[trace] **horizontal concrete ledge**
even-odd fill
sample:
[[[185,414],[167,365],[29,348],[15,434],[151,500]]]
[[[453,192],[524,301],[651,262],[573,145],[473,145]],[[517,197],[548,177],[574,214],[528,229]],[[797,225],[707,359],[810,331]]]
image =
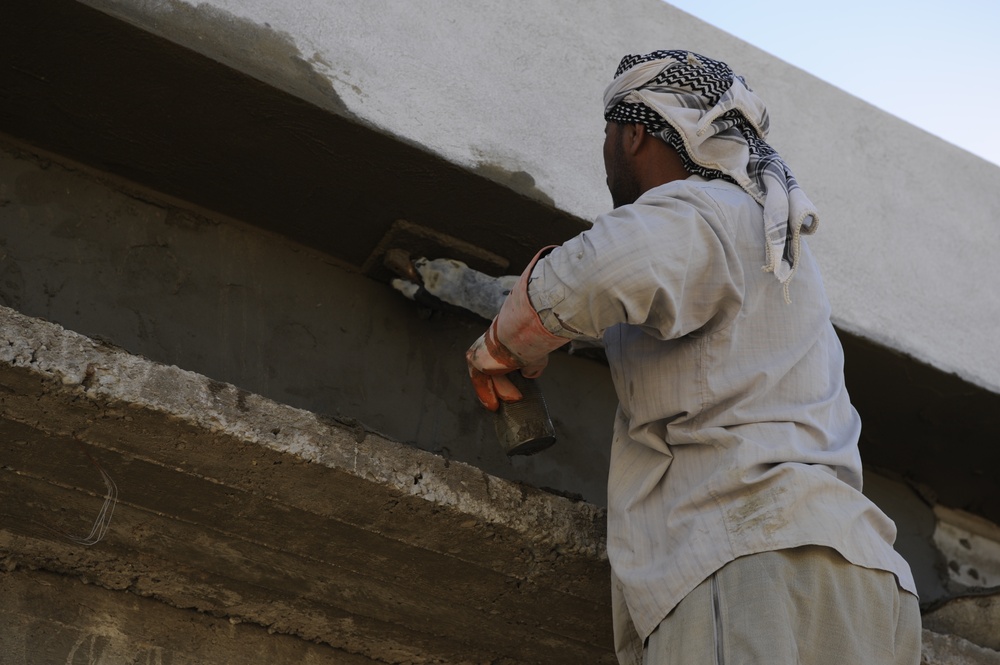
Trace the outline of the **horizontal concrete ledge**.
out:
[[[340,422],[282,405],[177,367],[161,365],[6,308],[0,308],[0,447],[3,451],[0,549],[10,568],[32,568],[84,578],[96,585],[297,636],[379,662],[613,663],[603,510],[490,476],[475,468],[393,442],[357,423]],[[68,536],[86,536],[101,508],[106,489],[96,464],[118,484],[118,501],[105,540],[87,548]]]
[[[1000,652],[978,646],[962,638],[938,633],[924,629],[923,638],[921,665],[1000,665]]]
[[[89,662],[183,662],[192,665],[214,665],[225,662],[249,665],[281,663],[336,663],[340,665],[374,665],[377,661],[270,631],[262,627],[223,618],[202,615],[197,622],[192,622],[190,611],[180,610],[150,599],[128,594],[123,601],[110,592],[55,573],[0,568],[0,621],[22,635],[44,635],[44,647],[30,652],[24,644],[0,640],[5,665],[31,665],[41,662],[63,662],[67,654],[86,657]],[[1000,653],[976,645],[961,638],[924,629],[921,665],[1000,665]]]

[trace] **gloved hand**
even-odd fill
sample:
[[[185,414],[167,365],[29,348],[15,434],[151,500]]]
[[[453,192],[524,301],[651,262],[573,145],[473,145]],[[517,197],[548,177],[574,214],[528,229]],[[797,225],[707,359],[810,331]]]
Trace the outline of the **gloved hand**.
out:
[[[536,255],[522,274],[486,332],[476,340],[466,353],[470,376],[479,401],[489,410],[496,411],[501,401],[517,401],[522,398],[521,392],[503,375],[519,369],[526,378],[537,378],[548,363],[548,354],[571,340],[550,333],[541,322],[528,297],[527,287],[531,272],[537,262],[550,248],[545,248]]]

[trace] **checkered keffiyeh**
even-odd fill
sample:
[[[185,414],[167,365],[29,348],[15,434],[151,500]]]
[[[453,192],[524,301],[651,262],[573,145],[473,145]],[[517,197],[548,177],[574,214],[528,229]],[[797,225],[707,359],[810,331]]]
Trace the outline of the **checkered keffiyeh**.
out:
[[[644,124],[650,132],[676,149],[689,172],[711,179],[722,178],[738,185],[763,206],[767,254],[764,270],[772,272],[784,286],[787,301],[789,283],[797,264],[801,234],[812,235],[818,228],[818,212],[798,185],[794,176],[776,151],[765,142],[769,125],[768,113],[762,101],[727,64],[687,51],[665,50],[642,55],[629,55],[623,58],[613,80],[604,93],[605,119],[609,121]]]

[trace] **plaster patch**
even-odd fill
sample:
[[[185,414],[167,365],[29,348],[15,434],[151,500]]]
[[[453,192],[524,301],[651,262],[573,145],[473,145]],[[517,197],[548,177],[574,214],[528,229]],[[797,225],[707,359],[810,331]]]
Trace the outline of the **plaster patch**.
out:
[[[332,84],[334,70],[318,53],[308,58],[300,50],[291,34],[274,29],[267,23],[259,24],[205,3],[191,4],[182,0],[165,0],[152,4],[123,2],[119,0],[88,0],[86,4],[125,19],[148,30],[272,85],[344,116],[352,116]]]
[[[555,207],[554,199],[538,187],[533,176],[522,170],[512,171],[497,164],[486,162],[481,162],[475,167],[474,172],[492,181],[507,187],[517,193],[550,206]]]
[[[936,546],[946,558],[949,577],[953,581],[967,587],[978,588],[1000,587],[1000,527],[984,519],[967,513],[938,506],[934,508],[938,521],[933,537]]]

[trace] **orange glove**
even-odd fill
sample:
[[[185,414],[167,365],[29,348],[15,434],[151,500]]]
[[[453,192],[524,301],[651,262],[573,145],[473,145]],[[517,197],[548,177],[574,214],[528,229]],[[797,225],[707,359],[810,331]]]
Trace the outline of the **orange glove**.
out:
[[[553,247],[546,247],[535,256],[522,274],[488,329],[469,349],[466,354],[470,377],[479,400],[486,409],[496,411],[501,401],[519,401],[523,396],[504,374],[519,369],[526,378],[537,378],[548,363],[548,354],[571,340],[553,334],[544,327],[528,297],[527,288],[528,280],[537,261]]]

